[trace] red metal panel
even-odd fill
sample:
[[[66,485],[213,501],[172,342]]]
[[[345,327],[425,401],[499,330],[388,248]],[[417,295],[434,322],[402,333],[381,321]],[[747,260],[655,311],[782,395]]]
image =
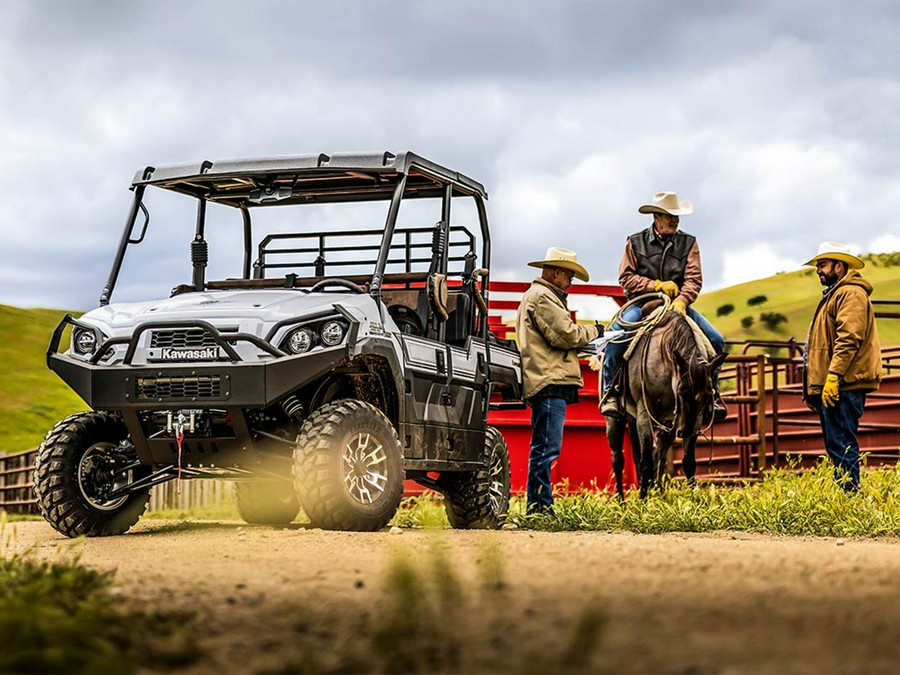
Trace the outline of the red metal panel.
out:
[[[586,384],[579,394],[580,401],[568,407],[561,454],[552,471],[552,480],[556,483],[566,483],[570,492],[576,492],[582,489],[614,490],[615,486],[609,446],[606,439],[606,428],[605,419],[598,411],[598,372],[591,371],[583,361],[581,370]],[[516,411],[490,411],[488,422],[499,429],[506,440],[510,452],[512,489],[514,493],[523,493],[526,486],[531,433],[530,409]],[[624,482],[628,486],[635,485],[635,475],[629,442],[626,437]]]

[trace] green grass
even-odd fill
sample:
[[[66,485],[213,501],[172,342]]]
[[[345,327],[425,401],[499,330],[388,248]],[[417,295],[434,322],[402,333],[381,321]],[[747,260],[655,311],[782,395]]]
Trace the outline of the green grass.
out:
[[[900,467],[864,470],[860,492],[852,496],[847,495],[834,483],[831,462],[824,460],[814,469],[802,472],[779,470],[768,473],[763,480],[740,487],[726,487],[709,484],[692,487],[681,481],[669,483],[663,491],[656,491],[643,501],[633,492],[628,495],[624,504],[609,494],[585,493],[557,498],[554,516],[525,515],[520,506],[510,514],[510,521],[522,528],[556,531],[627,531],[643,533],[738,531],[797,536],[870,537],[900,536]]]
[[[132,673],[143,667],[167,670],[194,662],[199,656],[190,633],[183,627],[192,617],[160,614],[149,615],[128,612],[118,598],[112,572],[100,572],[82,565],[74,551],[80,543],[76,540],[70,547],[69,555],[59,560],[40,560],[35,550],[15,552],[4,538],[5,520],[0,513],[0,631],[3,647],[0,651],[0,672],[31,673],[57,672],[76,673]]]
[[[863,469],[862,488],[856,496],[848,496],[834,484],[831,463],[824,458],[816,468],[800,472],[792,468],[769,471],[763,480],[738,486],[721,486],[701,483],[694,488],[681,481],[669,481],[665,490],[654,492],[642,501],[634,490],[628,493],[624,505],[611,493],[586,492],[556,497],[554,516],[526,515],[524,497],[514,497],[511,501],[507,522],[521,529],[560,531],[628,531],[647,534],[674,532],[742,531],[782,535],[853,537],[900,536],[900,465],[891,468]],[[404,501],[388,526],[445,531],[449,526],[442,498],[430,492]],[[219,506],[187,510],[171,510],[149,514],[145,517],[184,521],[179,527],[186,527],[189,521],[220,520],[240,520],[230,503]],[[302,512],[296,522],[306,522]]]
[[[420,496],[404,499],[400,507],[388,526],[431,529],[449,529],[449,523],[442,498],[434,493],[427,492]]]
[[[0,305],[0,452],[14,453],[36,447],[53,424],[72,412],[87,409],[87,405],[53,373],[47,368],[45,355],[53,330],[66,312],[52,309],[23,309]],[[68,331],[63,339],[63,346],[68,344]]]

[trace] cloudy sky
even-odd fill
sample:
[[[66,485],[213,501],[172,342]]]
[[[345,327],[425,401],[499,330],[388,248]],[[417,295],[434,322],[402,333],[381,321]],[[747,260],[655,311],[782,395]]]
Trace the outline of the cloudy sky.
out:
[[[472,1],[248,2],[19,2],[0,0],[0,304],[88,310],[98,302],[130,203],[128,185],[138,167],[228,157],[409,149],[480,180],[487,186],[494,244],[493,278],[527,280],[532,276],[525,264],[553,244],[575,249],[598,283],[614,283],[625,237],[649,224],[636,208],[662,189],[693,200],[696,212],[682,219],[682,229],[699,236],[707,289],[798,268],[824,240],[843,240],[861,252],[900,250],[900,159],[900,4],[885,2]],[[153,210],[156,241],[128,258],[114,300],[150,298],[190,277],[187,243],[193,230],[192,212],[177,222],[177,209],[163,202]]]

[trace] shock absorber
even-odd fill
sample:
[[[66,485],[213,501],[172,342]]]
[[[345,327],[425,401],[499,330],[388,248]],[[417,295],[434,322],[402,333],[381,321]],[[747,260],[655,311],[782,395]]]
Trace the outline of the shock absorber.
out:
[[[302,404],[296,395],[291,395],[282,400],[282,406],[284,411],[289,417],[293,417],[297,422],[302,424],[304,420],[304,409]]]

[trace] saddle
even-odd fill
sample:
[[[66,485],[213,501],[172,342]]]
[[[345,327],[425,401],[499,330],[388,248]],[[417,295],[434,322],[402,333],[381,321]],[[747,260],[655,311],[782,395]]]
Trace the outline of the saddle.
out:
[[[628,387],[628,370],[627,365],[635,350],[646,334],[656,326],[661,318],[660,314],[666,311],[661,300],[655,300],[647,303],[642,307],[642,323],[631,338],[627,349],[622,360],[613,375],[607,390],[600,402],[600,410],[605,415],[615,414],[628,416],[633,418],[636,411],[628,405],[625,393]],[[687,323],[691,329],[698,348],[709,360],[715,356],[715,351],[708,339],[693,319],[686,316]]]

